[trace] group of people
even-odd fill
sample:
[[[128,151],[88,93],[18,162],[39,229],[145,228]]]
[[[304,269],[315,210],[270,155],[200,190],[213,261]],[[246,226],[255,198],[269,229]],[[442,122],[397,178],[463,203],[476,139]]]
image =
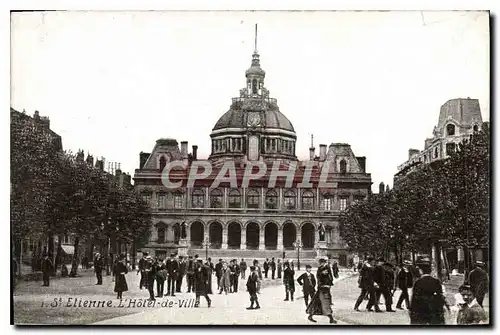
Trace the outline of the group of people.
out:
[[[409,311],[411,324],[445,324],[445,308],[449,311],[450,307],[444,295],[444,287],[440,280],[431,276],[431,262],[429,258],[423,258],[414,267],[411,261],[404,261],[400,270],[382,258],[376,260],[369,256],[359,270],[359,276],[358,283],[361,290],[360,294],[354,305],[354,310],[360,312],[359,308],[363,301],[367,299],[366,310],[370,312],[383,312],[379,307],[380,298],[384,296],[385,308],[386,312],[396,312],[392,309],[394,292],[398,288],[402,291],[396,304],[396,309],[402,309],[403,303]],[[482,308],[482,304],[488,285],[488,277],[482,262],[476,262],[475,267],[466,279],[464,284],[459,289],[459,296],[455,298],[458,302],[459,311],[457,324],[476,323],[485,321],[486,316]],[[408,291],[411,287],[412,295],[411,301]]]

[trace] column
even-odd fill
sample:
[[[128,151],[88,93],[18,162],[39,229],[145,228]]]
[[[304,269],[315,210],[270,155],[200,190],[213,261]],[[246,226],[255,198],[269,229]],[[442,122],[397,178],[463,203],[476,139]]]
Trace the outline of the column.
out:
[[[261,227],[259,227],[259,250],[265,250],[265,230]]]
[[[242,198],[241,200],[242,208],[245,209],[247,208],[246,199],[246,188],[242,188]]]
[[[189,242],[191,241],[190,230],[191,232],[190,225],[187,224],[187,221],[186,224],[186,240],[189,241],[188,244],[189,246]]]
[[[227,187],[222,190],[224,190],[223,193],[223,208],[227,208],[229,207],[228,204],[228,189]]]
[[[314,207],[318,210],[322,209],[320,207],[320,194],[319,187],[317,187],[316,192],[316,197]]]
[[[210,190],[209,187],[205,187],[205,206],[203,207],[208,208],[210,208],[209,198],[209,194]]]
[[[241,240],[240,249],[242,250],[246,250],[246,227],[242,227],[241,230]]]
[[[264,187],[261,187],[261,198],[259,208],[265,208],[265,204],[264,191]]]
[[[210,243],[209,236],[209,226],[207,225],[205,226],[204,227],[204,237],[202,242],[205,243],[205,241],[209,241]]]
[[[277,246],[277,250],[283,250],[283,231],[282,227],[279,227],[278,229]]]
[[[278,190],[278,195],[277,208],[278,210],[282,210],[283,196],[283,189],[280,187]]]
[[[167,225],[166,232],[166,241],[169,242],[173,242],[174,240],[174,235],[173,226],[171,225]]]
[[[301,241],[301,228],[300,226],[296,226],[296,238],[295,242]]]
[[[186,204],[185,208],[191,208],[192,200],[191,202],[192,188],[186,188]]]
[[[297,188],[297,197],[296,206],[297,206],[296,208],[300,210],[301,208],[302,210],[301,203],[301,188]]]
[[[227,225],[223,225],[222,236],[222,244],[221,248],[225,250],[229,249],[228,248],[228,243],[227,245],[228,237],[228,227]]]
[[[316,245],[319,241],[319,234],[318,227],[319,225],[315,227],[314,234],[314,248]],[[326,230],[325,233],[326,235]]]

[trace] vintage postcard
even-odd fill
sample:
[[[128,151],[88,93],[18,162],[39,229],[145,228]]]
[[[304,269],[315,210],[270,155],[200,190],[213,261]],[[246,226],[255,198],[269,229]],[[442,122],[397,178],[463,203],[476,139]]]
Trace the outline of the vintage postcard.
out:
[[[353,325],[490,325],[490,13],[486,11],[17,11],[11,13],[11,153],[10,170],[12,323],[16,325]]]

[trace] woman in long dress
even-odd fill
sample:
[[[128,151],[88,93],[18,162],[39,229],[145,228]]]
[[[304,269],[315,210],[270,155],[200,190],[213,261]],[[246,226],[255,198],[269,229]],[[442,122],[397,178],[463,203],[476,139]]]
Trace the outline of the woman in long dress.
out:
[[[221,295],[223,290],[226,294],[227,294],[230,288],[230,270],[226,262],[223,262],[222,269],[222,274],[219,285],[220,287],[219,295],[220,293]]]
[[[125,276],[128,272],[127,265],[126,267],[125,261],[125,257],[124,255],[120,255],[118,262],[115,264],[114,271],[113,271],[115,275],[115,286],[114,291],[117,292],[117,299],[122,299],[122,293],[126,291],[128,291],[128,287],[127,282]]]

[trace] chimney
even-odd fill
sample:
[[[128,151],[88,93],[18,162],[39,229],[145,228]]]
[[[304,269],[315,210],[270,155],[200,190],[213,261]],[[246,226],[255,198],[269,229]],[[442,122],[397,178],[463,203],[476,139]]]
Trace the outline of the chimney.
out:
[[[193,145],[192,148],[192,160],[195,161],[197,160],[197,151],[198,147],[197,145]]]
[[[385,186],[383,182],[382,181],[379,185],[379,194],[383,194],[384,192]]]
[[[360,157],[356,157],[356,159],[357,159],[363,173],[366,173],[366,157],[364,156]]]
[[[408,154],[408,160],[410,160],[413,156],[418,154],[420,151],[416,149],[409,149]]]
[[[143,169],[144,166],[146,162],[150,155],[150,153],[146,153],[141,151],[140,154],[140,164],[139,169]]]
[[[314,147],[310,147],[309,149],[310,153],[310,160],[313,161],[315,157],[315,149]]]
[[[320,144],[320,155],[319,160],[321,161],[325,161],[326,159],[326,154],[327,146],[324,144]]]
[[[188,142],[186,141],[181,141],[181,155],[182,159],[183,159],[187,158],[188,152]]]

